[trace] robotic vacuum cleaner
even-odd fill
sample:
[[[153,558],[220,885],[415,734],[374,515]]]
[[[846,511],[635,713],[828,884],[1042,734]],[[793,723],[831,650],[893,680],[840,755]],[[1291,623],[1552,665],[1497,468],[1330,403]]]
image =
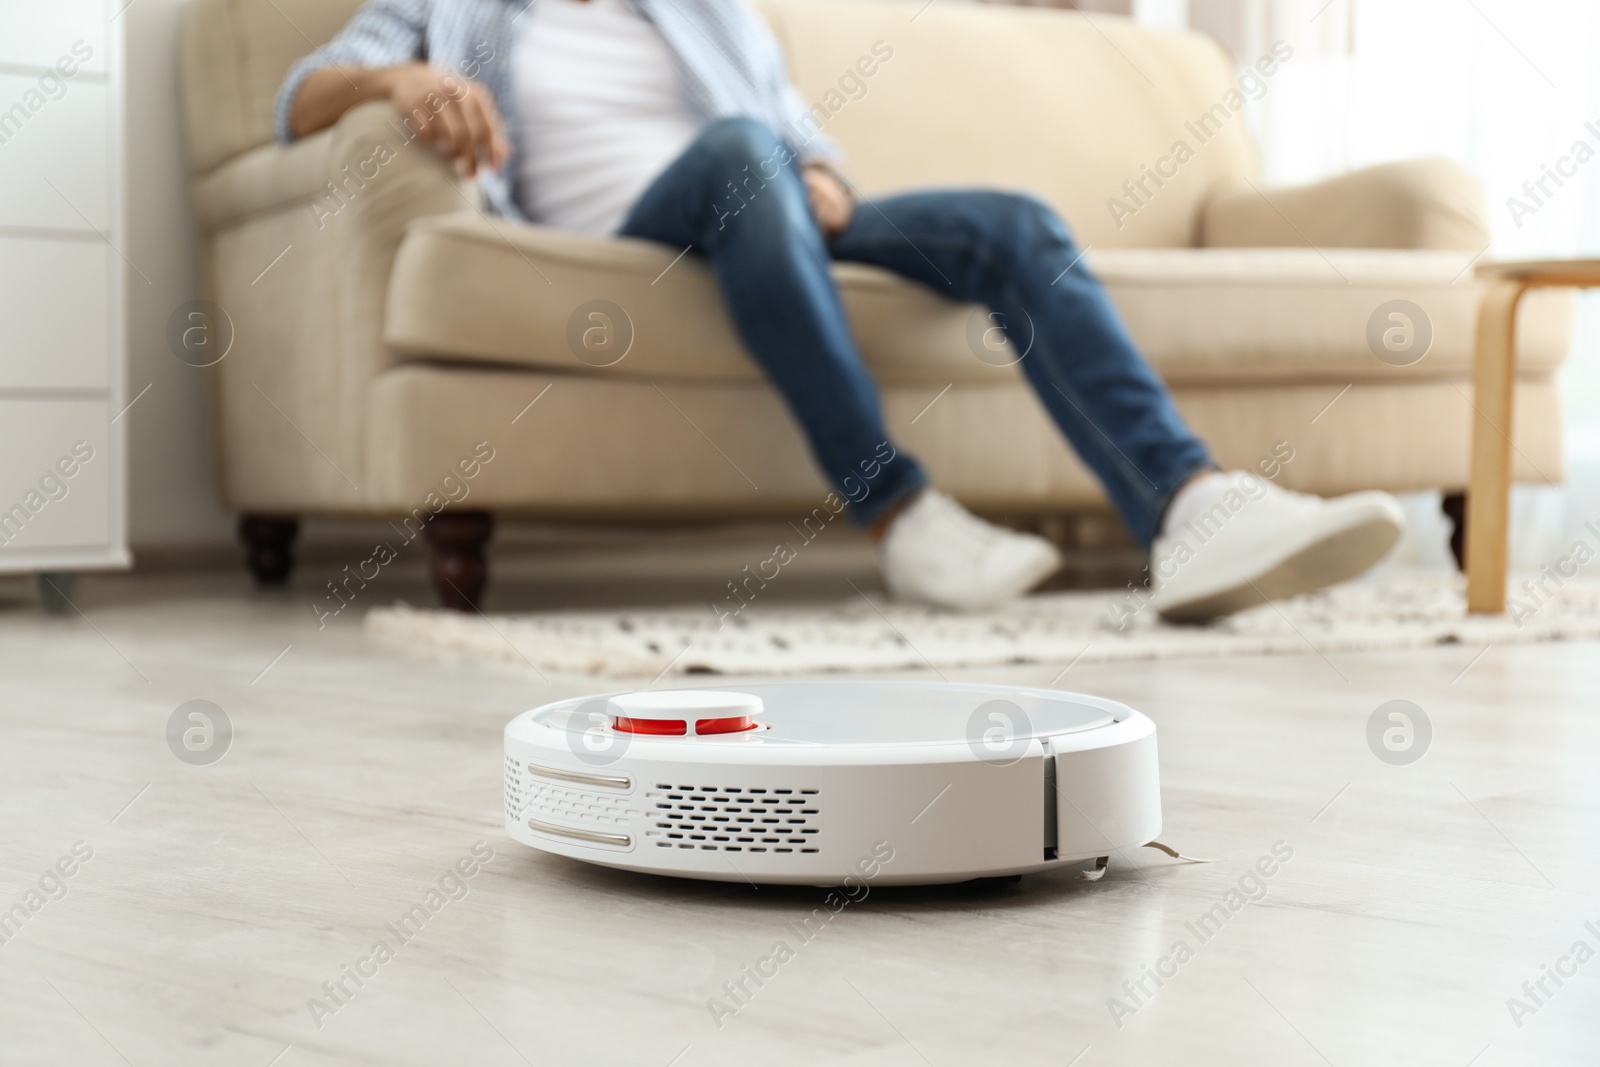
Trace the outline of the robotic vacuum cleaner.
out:
[[[631,692],[563,700],[519,714],[505,729],[505,821],[509,836],[536,849],[610,867],[689,878],[830,886],[864,878],[883,885],[938,884],[1067,868],[1152,842],[1162,829],[1155,724],[1144,715],[1112,700],[1070,692],[989,685],[874,681],[800,683]]]

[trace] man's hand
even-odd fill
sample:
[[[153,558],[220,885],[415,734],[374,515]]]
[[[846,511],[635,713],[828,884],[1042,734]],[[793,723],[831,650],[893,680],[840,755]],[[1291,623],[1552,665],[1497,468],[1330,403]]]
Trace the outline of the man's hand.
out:
[[[831,238],[839,233],[850,223],[855,211],[855,200],[841,180],[828,167],[818,164],[805,164],[802,173],[813,214],[824,235]]]
[[[349,109],[372,99],[388,99],[423,140],[435,145],[455,160],[467,176],[475,175],[480,164],[498,170],[510,153],[502,119],[491,95],[482,85],[452,72],[418,63],[386,68],[327,67],[315,71],[303,82],[291,109],[290,124],[297,138],[334,125]]]
[[[475,175],[480,162],[498,170],[510,153],[501,117],[490,93],[478,83],[436,67],[416,65],[394,69],[389,96],[395,107],[412,125],[422,139],[434,144],[454,159],[468,177]]]

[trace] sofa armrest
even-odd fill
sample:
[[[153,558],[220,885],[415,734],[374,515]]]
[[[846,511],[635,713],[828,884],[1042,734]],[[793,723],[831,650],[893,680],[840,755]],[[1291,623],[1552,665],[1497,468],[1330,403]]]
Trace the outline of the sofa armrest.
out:
[[[481,206],[477,184],[458,180],[447,159],[423,142],[411,140],[395,109],[386,101],[372,101],[352,109],[333,126],[288,145],[268,144],[234,157],[195,181],[193,192],[195,212],[202,229],[209,232],[235,225],[252,218],[294,206],[307,211],[324,224],[370,182],[428,183],[460,189],[459,208]]]
[[[1247,181],[1235,180],[1216,189],[1202,208],[1200,244],[1207,247],[1275,247],[1300,246],[1482,251],[1490,241],[1482,188],[1469,171],[1446,159],[1423,159],[1377,165],[1304,186],[1261,189]]]
[[[390,104],[378,100],[349,111],[334,127],[288,147],[266,146],[230,160],[197,183],[195,203],[203,228],[208,295],[230,318],[237,341],[213,374],[224,498],[237,509],[278,515],[360,510],[367,499],[365,415],[370,385],[396,362],[382,335],[390,273],[407,228],[415,219],[477,208],[477,193],[430,144],[410,137]]]

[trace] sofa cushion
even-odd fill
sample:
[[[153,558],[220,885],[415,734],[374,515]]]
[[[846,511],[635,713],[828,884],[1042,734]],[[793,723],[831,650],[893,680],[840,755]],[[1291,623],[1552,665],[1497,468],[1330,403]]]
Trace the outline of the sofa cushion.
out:
[[[366,507],[405,514],[438,492],[440,479],[485,440],[497,456],[471,484],[468,506],[539,517],[630,519],[670,517],[695,521],[762,514],[793,519],[818,507],[827,491],[793,418],[772,390],[757,384],[617,382],[539,372],[408,365],[375,379],[367,403]],[[1330,494],[1377,487],[1400,491],[1465,485],[1473,409],[1452,381],[1416,380],[1397,383],[1357,383],[1329,408],[1341,385],[1306,383],[1174,390],[1180,409],[1224,465],[1247,468],[1289,445],[1295,458],[1282,466],[1281,485]],[[1104,493],[1061,436],[1030,389],[1012,382],[953,388],[940,397],[942,386],[896,386],[883,389],[885,415],[896,444],[918,456],[941,487],[977,509],[1020,512],[1104,506]],[[1518,480],[1562,479],[1560,392],[1553,379],[1525,383],[1517,392],[1514,465]],[[253,501],[258,508],[295,507],[292,498]]]
[[[402,360],[482,362],[639,379],[671,379],[735,383],[760,381],[761,375],[736,338],[707,265],[699,258],[644,240],[594,238],[462,213],[417,220],[408,230],[391,277],[385,335]],[[1158,371],[1173,384],[1460,377],[1470,374],[1478,288],[1461,253],[1260,248],[1089,251],[1089,258]],[[885,384],[994,383],[1016,373],[1011,352],[992,353],[981,345],[985,311],[976,305],[958,303],[876,268],[842,263],[835,268],[856,338],[873,373]],[[1401,368],[1380,360],[1369,346],[1369,324],[1383,304],[1399,298],[1419,305],[1432,325],[1433,345],[1422,360]],[[1520,329],[1523,374],[1548,374],[1564,357],[1570,304],[1561,294],[1530,295]]]

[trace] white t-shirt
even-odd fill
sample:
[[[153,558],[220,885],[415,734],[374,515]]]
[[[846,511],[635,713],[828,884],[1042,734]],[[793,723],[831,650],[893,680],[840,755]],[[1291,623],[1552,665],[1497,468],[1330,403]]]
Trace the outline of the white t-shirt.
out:
[[[644,189],[689,145],[706,121],[688,99],[675,57],[655,26],[624,0],[541,0],[528,8],[512,54],[512,90],[523,135],[520,171],[522,207],[536,223],[600,235],[615,233]]]

